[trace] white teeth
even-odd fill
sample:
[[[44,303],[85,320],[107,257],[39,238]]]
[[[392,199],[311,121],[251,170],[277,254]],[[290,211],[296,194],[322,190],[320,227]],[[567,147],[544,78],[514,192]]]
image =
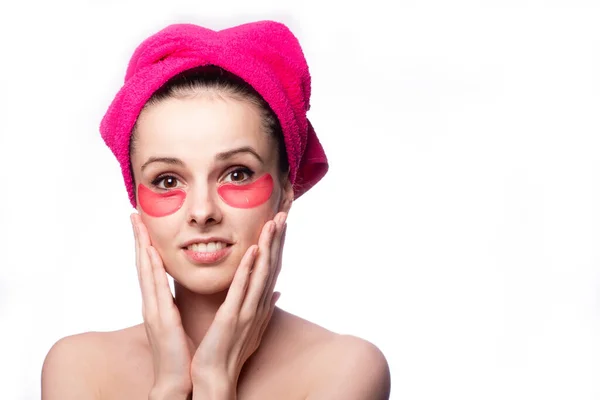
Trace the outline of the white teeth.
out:
[[[188,250],[189,249],[196,252],[214,252],[224,248],[227,246],[226,243],[220,242],[211,242],[207,244],[203,243],[191,244],[193,245],[188,246]]]

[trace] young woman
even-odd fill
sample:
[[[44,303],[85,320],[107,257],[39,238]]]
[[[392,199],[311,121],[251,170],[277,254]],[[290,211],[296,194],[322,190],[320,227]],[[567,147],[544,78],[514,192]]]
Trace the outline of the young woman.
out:
[[[109,108],[100,128],[104,139],[119,160],[130,200],[137,211],[131,217],[136,247],[136,261],[143,303],[142,324],[112,332],[89,332],[60,339],[48,353],[42,371],[42,399],[300,399],[389,399],[390,386],[389,368],[384,356],[374,345],[359,338],[334,333],[275,307],[279,294],[273,291],[281,268],[287,216],[293,201],[317,183],[327,171],[326,156],[305,114],[309,107],[310,75],[297,40],[284,25],[263,20],[217,32],[193,25],[172,25],[145,40],[133,54],[124,85]],[[168,286],[167,273],[174,278],[175,297]]]

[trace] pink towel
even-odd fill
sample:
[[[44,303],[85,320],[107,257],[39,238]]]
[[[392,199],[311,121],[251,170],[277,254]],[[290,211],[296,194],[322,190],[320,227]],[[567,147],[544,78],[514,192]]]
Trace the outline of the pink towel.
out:
[[[328,171],[328,162],[324,151],[306,114],[310,107],[311,81],[307,64],[298,40],[285,25],[272,21],[259,21],[216,31],[191,24],[180,24],[170,25],[146,39],[137,47],[128,65],[124,84],[112,102],[101,122],[100,131],[105,142],[115,155],[120,165],[131,203],[136,208],[132,177],[129,168],[129,142],[132,129],[143,106],[155,91],[171,78],[181,72],[202,65],[216,65],[240,77],[251,85],[268,103],[279,119],[283,132],[285,145],[290,166],[290,179],[293,185],[296,199],[317,183]]]

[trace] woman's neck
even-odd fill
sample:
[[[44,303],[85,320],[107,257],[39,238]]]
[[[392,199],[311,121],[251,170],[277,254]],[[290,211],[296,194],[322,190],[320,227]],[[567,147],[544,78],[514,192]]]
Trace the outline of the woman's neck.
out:
[[[224,301],[228,292],[225,291],[209,295],[199,294],[191,291],[174,281],[175,297],[175,303],[180,312],[183,327],[188,336],[191,338],[195,349],[199,345],[213,321],[217,311]]]

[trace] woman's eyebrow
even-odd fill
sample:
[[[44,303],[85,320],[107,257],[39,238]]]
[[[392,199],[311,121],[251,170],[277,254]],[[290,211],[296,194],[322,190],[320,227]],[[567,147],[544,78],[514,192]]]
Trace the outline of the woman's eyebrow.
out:
[[[184,166],[184,164],[180,159],[172,157],[151,157],[142,165],[141,169],[142,173],[146,167],[150,164],[154,162],[161,162],[172,165]]]
[[[216,160],[223,161],[228,159],[239,153],[249,153],[256,157],[260,162],[264,164],[264,162],[257,152],[252,147],[248,146],[245,146],[238,148],[219,153],[216,156]],[[141,169],[142,173],[146,167],[150,164],[156,162],[160,162],[172,165],[175,165],[183,167],[185,166],[184,162],[177,158],[173,157],[151,157],[142,165]]]
[[[239,153],[249,153],[255,156],[260,162],[264,164],[264,162],[257,152],[252,147],[248,146],[244,146],[242,147],[223,152],[217,154],[216,157],[217,160],[222,161],[232,157],[233,156]]]

